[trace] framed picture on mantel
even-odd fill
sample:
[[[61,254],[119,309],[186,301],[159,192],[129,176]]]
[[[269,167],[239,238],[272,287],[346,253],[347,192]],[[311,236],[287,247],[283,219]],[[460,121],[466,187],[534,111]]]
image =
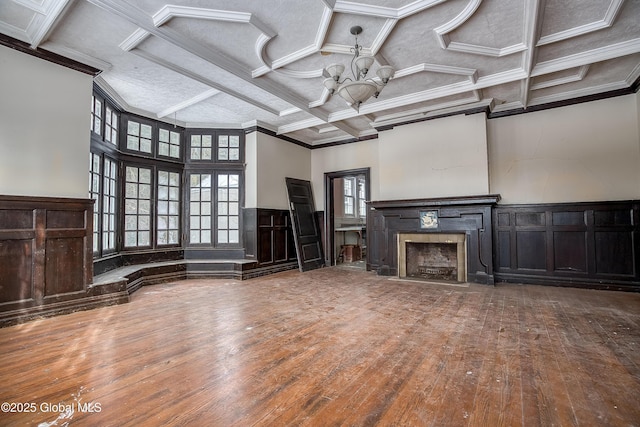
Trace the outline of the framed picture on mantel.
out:
[[[438,228],[438,211],[422,211],[419,213],[420,217],[420,228],[425,229],[433,229]]]

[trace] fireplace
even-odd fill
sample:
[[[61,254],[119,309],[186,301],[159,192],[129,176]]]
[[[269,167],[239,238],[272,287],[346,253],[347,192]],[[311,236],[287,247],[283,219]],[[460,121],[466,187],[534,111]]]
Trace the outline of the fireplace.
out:
[[[410,240],[417,241],[425,236],[449,239],[453,242],[431,242],[435,243],[456,243],[456,252],[457,262],[462,264],[456,271],[456,281],[489,284],[494,284],[493,267],[493,256],[492,209],[500,199],[500,195],[483,195],[475,196],[377,201],[368,202],[367,223],[367,270],[372,270],[381,275],[399,277],[401,267],[406,278],[406,258],[400,260],[399,235],[411,235]],[[464,238],[464,243],[459,242],[459,238]],[[406,256],[406,248],[402,252]]]
[[[402,278],[408,278],[424,280],[467,282],[466,267],[466,235],[461,233],[398,233],[398,276]]]

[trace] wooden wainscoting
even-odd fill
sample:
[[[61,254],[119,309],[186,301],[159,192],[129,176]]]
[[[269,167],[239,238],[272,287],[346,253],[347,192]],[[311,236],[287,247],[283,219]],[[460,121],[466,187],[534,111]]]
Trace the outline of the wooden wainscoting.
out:
[[[278,270],[297,268],[297,262],[296,253],[289,213],[287,210],[255,208],[243,209],[244,243],[247,259],[255,259],[258,263],[258,268],[267,268],[274,272]]]
[[[128,301],[128,296],[118,288],[97,290],[90,286],[93,278],[92,249],[92,222],[93,200],[76,199],[10,196],[0,196],[0,326],[43,315],[49,315],[102,305]]]
[[[504,281],[576,286],[608,289],[640,291],[640,201],[590,203],[523,205],[509,205],[496,207],[493,212],[496,279]]]

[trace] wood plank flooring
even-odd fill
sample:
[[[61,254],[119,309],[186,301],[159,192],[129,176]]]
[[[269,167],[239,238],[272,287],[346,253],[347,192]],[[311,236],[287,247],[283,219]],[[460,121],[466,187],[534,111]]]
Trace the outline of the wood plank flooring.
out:
[[[0,413],[0,425],[7,426],[374,426],[640,426],[640,294],[522,285],[482,285],[454,286],[394,280],[358,270],[334,267],[305,273],[291,271],[245,281],[222,280],[190,280],[144,287],[133,295],[131,303],[71,314],[0,329],[0,401],[11,404]]]

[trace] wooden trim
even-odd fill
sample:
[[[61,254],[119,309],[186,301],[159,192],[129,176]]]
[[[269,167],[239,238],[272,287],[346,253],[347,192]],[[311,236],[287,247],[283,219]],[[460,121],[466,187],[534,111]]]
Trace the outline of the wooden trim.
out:
[[[454,197],[447,197],[427,199],[408,199],[400,200],[378,201],[373,201],[368,204],[374,209],[395,208],[404,208],[430,206],[453,206],[464,205],[487,204],[495,204],[501,199],[501,195],[495,194],[493,195],[485,195]]]
[[[101,73],[101,70],[52,52],[39,48],[33,49],[29,44],[4,34],[0,33],[0,45],[10,48],[15,50],[38,58],[88,75],[95,77]]]

